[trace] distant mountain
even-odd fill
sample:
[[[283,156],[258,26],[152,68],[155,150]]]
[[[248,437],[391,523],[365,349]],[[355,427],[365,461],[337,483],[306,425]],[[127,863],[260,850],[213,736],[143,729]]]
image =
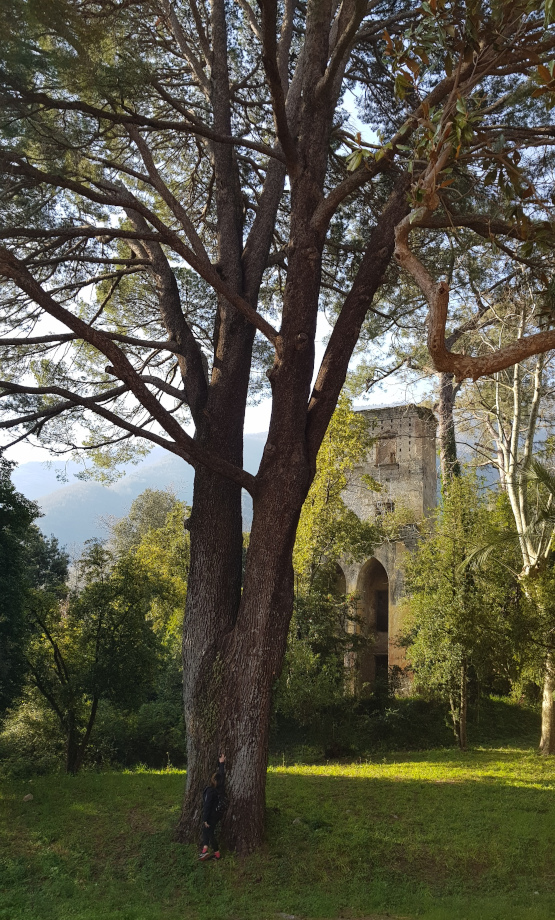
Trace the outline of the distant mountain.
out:
[[[80,481],[75,478],[81,467],[71,461],[65,465],[65,483],[58,480],[55,463],[50,468],[39,462],[22,463],[13,473],[13,480],[17,489],[29,498],[37,501],[44,515],[36,522],[46,535],[54,534],[71,553],[78,554],[85,540],[96,537],[101,538],[106,536],[105,520],[126,515],[134,499],[146,489],[161,489],[172,487],[178,497],[188,503],[192,502],[194,473],[192,467],[179,458],[159,448],[155,448],[145,460],[136,466],[128,465],[124,476],[114,484],[105,486],[93,481]],[[245,469],[255,474],[259,465],[266,437],[265,433],[245,435]],[[243,492],[243,513],[245,530],[249,530],[252,520],[252,500]]]

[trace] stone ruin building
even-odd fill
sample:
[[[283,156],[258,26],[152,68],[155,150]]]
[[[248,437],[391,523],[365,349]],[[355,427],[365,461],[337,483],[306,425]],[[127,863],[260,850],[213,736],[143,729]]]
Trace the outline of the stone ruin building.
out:
[[[385,408],[362,410],[376,441],[365,462],[354,470],[343,496],[345,502],[362,520],[370,520],[402,506],[412,511],[416,520],[422,520],[437,504],[436,449],[436,420],[431,409],[412,405]],[[395,668],[404,668],[404,650],[396,644],[402,625],[402,610],[399,605],[404,590],[400,563],[402,556],[413,547],[416,535],[415,528],[406,527],[403,539],[378,546],[372,557],[363,562],[341,565],[338,574],[338,593],[358,596],[358,612],[364,632],[374,637],[371,649],[358,660],[356,690],[364,693],[364,687],[371,687],[379,676],[386,677]],[[371,491],[363,478],[366,474],[382,484],[381,492]]]

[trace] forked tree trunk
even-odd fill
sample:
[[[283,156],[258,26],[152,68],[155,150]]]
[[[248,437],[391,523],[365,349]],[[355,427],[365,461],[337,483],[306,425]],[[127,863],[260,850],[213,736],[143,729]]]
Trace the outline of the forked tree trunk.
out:
[[[193,504],[190,521],[191,551],[183,637],[183,687],[184,711],[187,734],[187,784],[182,815],[177,830],[177,840],[195,842],[200,831],[201,793],[216,765],[218,754],[226,751],[227,740],[222,730],[222,707],[224,676],[224,649],[227,638],[233,634],[241,598],[242,548],[241,487],[200,466],[195,473]],[[245,327],[241,343],[235,347],[239,359],[243,353],[243,360],[222,371],[221,376],[227,372],[234,377],[227,387],[228,400],[218,394],[210,400],[200,436],[204,443],[230,462],[242,467],[242,432],[250,360],[244,361],[244,351],[249,356],[253,334]],[[226,334],[225,328],[219,330],[222,337]]]
[[[555,710],[553,697],[555,689],[555,664],[552,650],[547,655],[545,666],[542,706],[542,713],[541,736],[539,750],[542,755],[550,755],[555,754]]]
[[[194,510],[191,519],[191,557],[183,644],[185,713],[188,743],[187,788],[176,839],[186,843],[199,841],[202,793],[221,751],[227,756],[229,806],[223,826],[225,842],[242,854],[253,849],[263,841],[267,755],[272,687],[282,667],[293,604],[292,552],[298,520],[315,470],[315,455],[325,431],[325,425],[311,435],[314,441],[310,454],[307,420],[314,356],[313,339],[320,275],[319,260],[312,257],[321,245],[310,226],[310,218],[318,202],[313,181],[305,178],[306,222],[298,219],[291,236],[297,241],[290,249],[280,346],[270,377],[274,397],[270,430],[255,486],[253,520],[242,593],[240,587],[241,562],[240,492],[214,475],[198,468],[195,480]],[[376,231],[376,257],[365,259],[368,271],[353,302],[350,334],[354,343],[373,293],[377,288],[393,252],[394,227],[406,210],[406,190],[403,183],[393,196]],[[231,421],[232,404],[224,410],[217,402],[218,419],[209,403],[207,416],[214,431],[242,432],[243,424]],[[351,348],[335,360],[338,394],[345,377]],[[241,462],[225,441],[209,445],[232,462]],[[327,424],[336,402],[330,399],[323,414]],[[226,393],[237,394],[241,387],[228,385]],[[292,202],[302,192],[292,188]]]
[[[81,736],[74,713],[69,713],[66,723],[66,773],[74,775],[78,773],[82,766],[87,748],[95,721],[98,707],[98,698],[95,696],[92,701],[90,713],[84,732]]]
[[[200,830],[202,790],[215,767],[218,753],[225,752],[229,806],[223,829],[226,844],[240,853],[248,853],[262,842],[264,831],[265,791],[272,687],[281,670],[293,604],[294,584],[291,557],[299,515],[309,482],[309,472],[303,459],[298,464],[291,458],[289,463],[280,463],[281,474],[268,475],[255,498],[253,520],[242,594],[234,623],[229,603],[225,609],[217,642],[210,642],[211,626],[196,614],[192,630],[186,630],[187,644],[184,648],[186,721],[188,730],[188,784],[176,838],[183,842],[197,842]],[[197,600],[188,597],[188,605],[206,603],[206,620],[214,606],[214,582],[221,584],[216,571],[206,566],[203,574],[197,571],[193,588]]]
[[[92,702],[89,717],[85,731],[78,747],[75,759],[74,768],[72,772],[76,773],[80,770],[83,763],[85,754],[96,718],[98,706],[98,697],[94,696]]]

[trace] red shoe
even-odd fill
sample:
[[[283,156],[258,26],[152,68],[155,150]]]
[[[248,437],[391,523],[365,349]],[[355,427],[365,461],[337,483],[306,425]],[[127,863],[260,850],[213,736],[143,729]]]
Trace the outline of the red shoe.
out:
[[[210,854],[207,847],[204,847],[198,858],[199,861],[203,861],[210,858]]]
[[[213,855],[213,857],[215,860],[219,860],[221,857],[221,855],[219,851],[215,851]]]

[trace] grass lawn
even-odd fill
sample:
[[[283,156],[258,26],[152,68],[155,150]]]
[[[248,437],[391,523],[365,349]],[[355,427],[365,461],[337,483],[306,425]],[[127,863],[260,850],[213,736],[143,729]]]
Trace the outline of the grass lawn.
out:
[[[185,780],[182,772],[86,773],[77,777],[56,776],[2,782],[0,802],[0,920],[273,920],[289,915],[305,918],[423,918],[447,920],[554,920],[555,908],[555,759],[542,759],[530,750],[483,748],[463,754],[450,750],[388,756],[378,761],[351,765],[271,767],[268,776],[268,843],[264,850],[243,861],[227,854],[220,863],[197,864],[195,849],[171,842]],[[31,791],[33,801],[22,800]]]

